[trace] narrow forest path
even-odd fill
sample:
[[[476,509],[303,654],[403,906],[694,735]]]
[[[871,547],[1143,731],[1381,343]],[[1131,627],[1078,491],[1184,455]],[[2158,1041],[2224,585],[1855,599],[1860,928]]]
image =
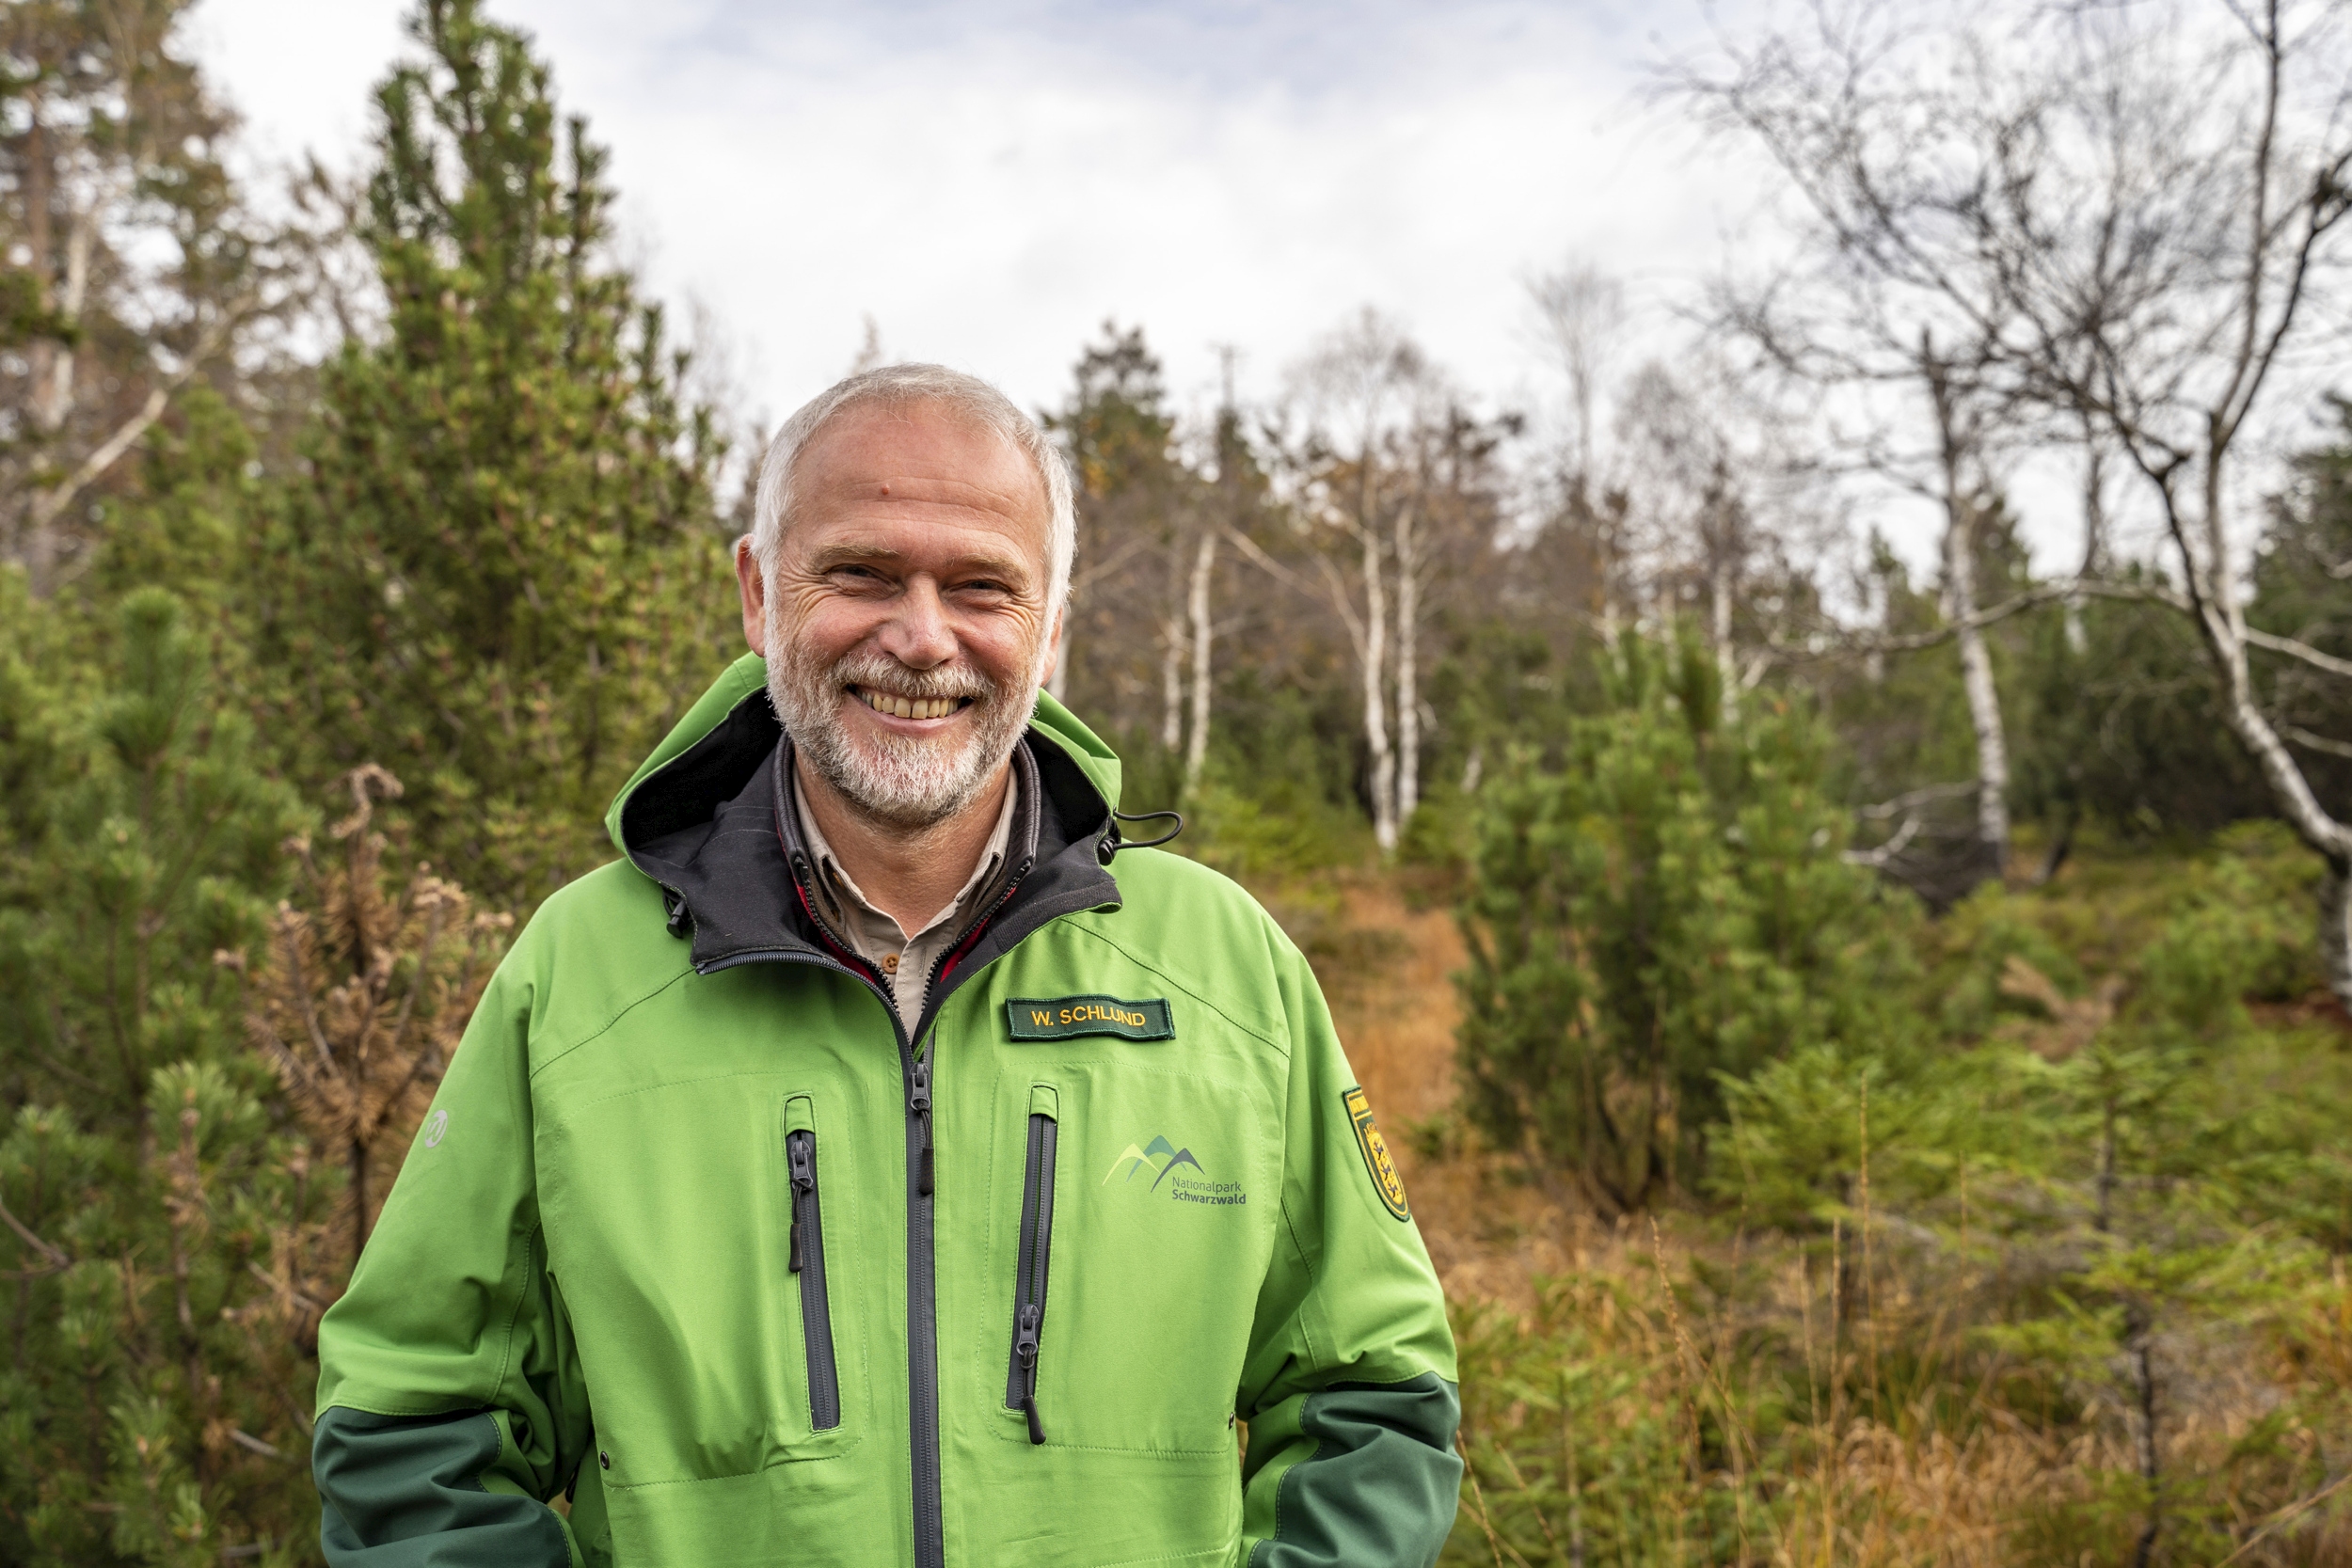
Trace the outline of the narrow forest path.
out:
[[[1415,909],[1393,879],[1368,877],[1350,879],[1342,891],[1338,949],[1345,957],[1317,963],[1341,1037],[1399,1168],[1416,1220],[1450,1297],[1457,1301],[1488,1300],[1522,1307],[1532,1299],[1534,1279],[1587,1262],[1597,1227],[1581,1206],[1534,1185],[1518,1164],[1472,1151],[1456,1107],[1454,1052],[1461,1006],[1451,977],[1467,962],[1461,934],[1444,903]]]

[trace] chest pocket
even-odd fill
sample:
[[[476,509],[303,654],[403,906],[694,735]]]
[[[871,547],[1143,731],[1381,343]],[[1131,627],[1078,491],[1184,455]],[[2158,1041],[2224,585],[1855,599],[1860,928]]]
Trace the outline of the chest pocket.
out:
[[[992,1293],[1003,1306],[981,1362],[998,1435],[1011,1441],[1093,1449],[1231,1455],[1234,1440],[1228,1420],[1272,1243],[1279,1194],[1279,1149],[1269,1111],[1247,1090],[1219,1079],[1097,1053],[1092,1060],[1013,1060],[997,1082],[990,1226]]]
[[[856,1232],[859,1204],[848,1143],[851,1119],[839,1097],[762,1077],[734,1076],[657,1085],[577,1107],[546,1137],[542,1180],[550,1259],[571,1308],[612,1489],[749,1474],[774,1465],[835,1456],[855,1442],[867,1408],[862,1322],[872,1311],[855,1253],[838,1239]]]

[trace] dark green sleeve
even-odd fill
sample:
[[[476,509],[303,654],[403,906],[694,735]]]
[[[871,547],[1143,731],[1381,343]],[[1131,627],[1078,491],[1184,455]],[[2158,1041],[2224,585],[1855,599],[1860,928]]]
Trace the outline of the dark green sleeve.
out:
[[[486,1411],[425,1417],[387,1417],[332,1407],[320,1416],[314,1433],[313,1469],[323,1502],[322,1543],[330,1568],[570,1568],[575,1557],[565,1528],[550,1508],[517,1490],[509,1490],[501,1470],[512,1468],[511,1439],[501,1418]]]
[[[1431,1373],[1391,1386],[1338,1384],[1264,1415],[1250,1427],[1249,1450],[1253,1477],[1268,1465],[1280,1466],[1274,1483],[1273,1534],[1256,1543],[1248,1568],[1422,1568],[1434,1562],[1455,1513],[1462,1465],[1451,1449],[1460,1412],[1456,1386]]]

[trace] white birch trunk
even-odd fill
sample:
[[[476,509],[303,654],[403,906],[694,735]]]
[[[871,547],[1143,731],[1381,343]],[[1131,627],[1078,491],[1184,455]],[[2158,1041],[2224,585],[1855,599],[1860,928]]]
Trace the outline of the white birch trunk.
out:
[[[1198,785],[1205,762],[1212,706],[1212,579],[1219,535],[1214,528],[1204,528],[1196,548],[1188,596],[1192,660],[1189,724],[1184,779],[1184,791],[1188,797]]]
[[[1163,622],[1163,648],[1162,673],[1163,717],[1160,738],[1164,749],[1171,754],[1183,746],[1184,686],[1184,670],[1185,659],[1185,629],[1182,620],[1171,617]]]
[[[1951,616],[1958,628],[1957,638],[1978,764],[1978,831],[1980,848],[1989,875],[1998,877],[2006,866],[2010,828],[2006,799],[2009,778],[2005,736],[1994,672],[1982,628],[1975,623],[1978,609],[1973,546],[1974,507],[1967,499],[1947,487],[1946,578]]]
[[[1421,743],[1420,702],[1418,694],[1417,644],[1421,563],[1418,547],[1416,500],[1408,499],[1399,511],[1393,529],[1394,546],[1398,563],[1396,656],[1397,775],[1393,830],[1400,833],[1408,824],[1418,805],[1419,784],[1418,764]]]
[[[57,313],[69,321],[79,321],[87,302],[92,249],[97,215],[89,205],[77,203],[72,211],[67,240],[66,273],[56,302]],[[32,410],[37,426],[47,434],[60,429],[72,408],[77,355],[70,345],[60,343],[46,368],[46,373],[33,390]]]
[[[2204,590],[2195,614],[2220,678],[2224,720],[2252,754],[2280,811],[2296,832],[2327,864],[2317,943],[2329,988],[2347,1006],[2352,1006],[2352,828],[2338,820],[2320,803],[2306,776],[2265,714],[2251,681],[2245,624],[2224,513],[2223,451],[2216,451],[2207,455],[2202,498],[2205,561],[2201,565],[2188,555],[2185,531],[2174,531],[2185,573],[2203,578]]]
[[[1949,367],[1936,357],[1931,339],[1923,331],[1918,363],[1937,422],[1942,491],[1947,516],[1944,550],[1946,609],[1955,629],[1977,758],[1978,844],[1987,876],[2000,878],[2006,871],[2010,834],[2007,795],[2009,777],[2005,734],[1989,649],[1976,617],[1979,609],[1974,547],[1976,509],[1965,492],[1963,476],[1966,448]]]
[[[1383,855],[1393,853],[1397,841],[1395,785],[1396,766],[1386,716],[1384,680],[1388,656],[1387,596],[1378,534],[1368,521],[1359,525],[1367,603],[1364,643],[1361,663],[1364,725],[1371,772],[1371,793],[1375,841]]]

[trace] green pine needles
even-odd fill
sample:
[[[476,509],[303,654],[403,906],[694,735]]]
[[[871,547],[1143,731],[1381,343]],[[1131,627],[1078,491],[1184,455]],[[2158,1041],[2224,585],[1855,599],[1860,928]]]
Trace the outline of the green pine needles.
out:
[[[390,315],[380,341],[351,343],[326,370],[308,487],[291,500],[267,663],[286,673],[279,711],[306,729],[321,778],[375,762],[402,778],[420,845],[437,863],[475,866],[472,884],[501,902],[529,905],[610,855],[597,822],[611,794],[725,656],[734,626],[724,540],[710,488],[723,448],[710,414],[680,390],[687,357],[668,343],[661,311],[612,261],[605,154],[577,118],[560,123],[548,71],[516,32],[485,23],[472,0],[432,0],[411,23],[424,56],[396,71],[377,94],[383,138],[361,235],[375,256]]]
[[[1611,658],[1605,710],[1573,721],[1557,756],[1524,752],[1481,795],[1470,889],[1459,911],[1471,961],[1457,980],[1465,1013],[1457,1037],[1467,1108],[1499,1148],[1525,1151],[1541,1168],[1571,1180],[1605,1214],[1644,1208],[1696,1176],[1724,1101],[1723,1084],[1812,1045],[1878,1050],[1896,1033],[1885,982],[1906,960],[1893,941],[1907,912],[1844,855],[1850,817],[1824,786],[1828,744],[1820,725],[1787,697],[1753,697],[1726,705],[1711,659],[1689,641],[1666,646],[1628,638]]]

